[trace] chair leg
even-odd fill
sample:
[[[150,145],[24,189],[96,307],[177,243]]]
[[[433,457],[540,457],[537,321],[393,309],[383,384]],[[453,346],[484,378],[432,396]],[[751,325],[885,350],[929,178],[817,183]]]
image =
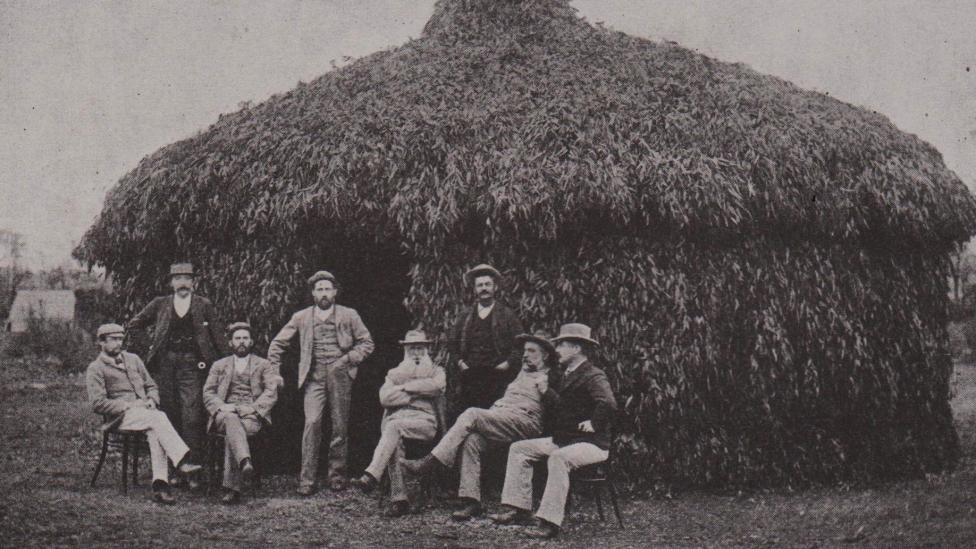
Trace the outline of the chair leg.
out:
[[[96,482],[104,463],[107,454],[109,438],[109,434],[107,432],[103,434],[102,445],[98,461],[92,478],[90,483],[91,487],[95,487]]]
[[[608,479],[608,484],[607,482],[611,502],[613,509],[619,524],[622,529],[624,528],[624,525],[618,505],[614,485],[612,480]]]
[[[121,458],[122,472],[122,483],[123,493],[127,493],[128,483],[128,469],[129,447],[132,438],[126,435],[123,439],[122,446],[122,454]]]
[[[132,455],[132,486],[138,486],[138,469],[139,449],[140,445],[138,440],[133,442]]]
[[[602,487],[598,485],[594,485],[592,488],[596,502],[598,512],[601,522],[606,522],[602,500]]]

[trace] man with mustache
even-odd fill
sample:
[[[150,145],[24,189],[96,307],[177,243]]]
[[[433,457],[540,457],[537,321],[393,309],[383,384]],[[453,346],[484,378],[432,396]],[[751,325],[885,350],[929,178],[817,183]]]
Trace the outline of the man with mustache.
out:
[[[149,445],[153,479],[152,488],[154,502],[172,505],[175,501],[169,490],[169,461],[181,475],[191,475],[200,471],[201,466],[190,463],[190,450],[174,429],[166,415],[157,409],[160,399],[156,385],[140,358],[136,355],[122,351],[124,328],[117,324],[111,323],[100,326],[96,331],[101,351],[98,358],[89,365],[86,372],[86,385],[89,398],[94,412],[102,415],[107,421],[106,427],[131,431],[144,431]]]
[[[176,263],[170,267],[170,282],[174,291],[172,295],[157,297],[129,321],[127,328],[130,332],[154,328],[145,364],[159,382],[160,406],[192,450],[191,455],[198,459],[204,455],[205,429],[205,412],[202,400],[202,390],[208,367],[219,357],[229,353],[220,330],[220,323],[215,308],[208,299],[194,293],[195,277],[193,266],[189,263]],[[190,480],[190,489],[198,487],[196,480]]]
[[[473,289],[476,297],[476,303],[464,312],[449,334],[448,344],[450,353],[456,360],[460,392],[458,404],[459,412],[471,408],[489,408],[505,389],[506,385],[515,377],[516,368],[509,366],[520,364],[519,350],[515,343],[515,336],[523,331],[521,323],[513,310],[495,298],[502,273],[490,265],[480,264],[466,272],[464,276],[467,286]]]
[[[307,280],[315,305],[296,312],[269,345],[268,358],[276,372],[280,370],[282,356],[298,334],[301,347],[298,376],[298,389],[302,391],[305,421],[302,443],[302,461],[298,491],[303,496],[313,495],[317,488],[317,476],[322,430],[322,419],[326,403],[330,406],[332,434],[329,453],[329,486],[334,492],[346,489],[346,465],[348,450],[347,430],[352,386],[358,367],[372,352],[375,347],[370,334],[356,310],[335,303],[338,290],[336,278],[329,271],[319,271]]]
[[[249,479],[254,473],[247,437],[257,434],[264,425],[271,423],[271,410],[275,404],[282,379],[270,362],[251,353],[253,345],[250,325],[245,322],[237,322],[229,325],[228,332],[233,355],[221,359],[213,364],[203,390],[204,404],[210,416],[208,427],[224,434],[224,463],[223,486],[225,490],[222,503],[233,504],[240,500],[242,479]]]
[[[470,408],[463,412],[429,455],[420,459],[401,461],[408,472],[418,475],[430,474],[440,467],[453,467],[460,448],[460,480],[458,494],[465,506],[451,515],[455,520],[464,521],[484,513],[481,503],[481,456],[490,443],[505,444],[541,435],[543,427],[543,410],[542,397],[551,385],[559,382],[549,378],[558,371],[550,367],[555,357],[555,350],[544,331],[533,334],[521,334],[516,339],[523,347],[522,367],[515,380],[509,384],[503,397],[499,399],[488,409]]]

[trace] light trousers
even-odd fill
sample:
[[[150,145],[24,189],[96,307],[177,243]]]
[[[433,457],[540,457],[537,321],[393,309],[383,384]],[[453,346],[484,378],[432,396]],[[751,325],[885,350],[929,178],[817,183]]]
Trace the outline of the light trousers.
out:
[[[258,433],[262,425],[259,419],[253,416],[242,417],[235,413],[218,412],[214,421],[214,428],[219,432],[224,433],[224,454],[223,487],[240,492],[242,484],[240,465],[243,460],[251,457],[247,437]]]
[[[123,430],[144,431],[148,440],[153,480],[168,481],[168,461],[177,466],[189,450],[170,422],[166,414],[160,410],[152,410],[145,408],[140,407],[127,410],[124,414],[118,428]]]
[[[388,471],[390,479],[390,493],[391,501],[407,501],[407,496],[402,469],[398,460],[404,456],[403,439],[432,440],[436,435],[436,419],[430,414],[418,410],[402,409],[384,418],[381,427],[381,436],[373,455],[372,461],[365,470],[376,479],[381,479],[384,472]]]
[[[303,387],[303,401],[305,420],[302,442],[302,460],[299,484],[303,487],[313,487],[316,483],[322,437],[322,424],[325,407],[329,405],[331,422],[331,438],[329,452],[329,479],[333,480],[343,477],[346,473],[348,446],[347,431],[353,381],[347,368],[328,364],[322,376],[310,374]],[[317,364],[314,368],[324,368]]]

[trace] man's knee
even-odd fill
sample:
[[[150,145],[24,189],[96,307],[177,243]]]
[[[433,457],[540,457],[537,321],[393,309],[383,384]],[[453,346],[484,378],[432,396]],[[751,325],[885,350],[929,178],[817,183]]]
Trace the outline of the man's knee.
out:
[[[564,470],[568,469],[569,460],[567,455],[563,452],[558,450],[549,455],[547,461],[547,465],[550,471],[553,470]]]

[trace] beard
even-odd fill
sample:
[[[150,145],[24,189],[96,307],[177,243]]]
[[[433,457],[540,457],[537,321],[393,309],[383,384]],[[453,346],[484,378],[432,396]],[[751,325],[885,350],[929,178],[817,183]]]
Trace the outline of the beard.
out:
[[[324,310],[328,309],[334,305],[334,300],[328,297],[322,297],[317,301],[317,305],[320,309]]]
[[[250,346],[241,344],[237,346],[234,350],[235,354],[239,357],[244,357],[248,355],[250,351]]]
[[[112,357],[116,357],[120,355],[122,351],[121,347],[120,347],[113,350],[106,350],[104,351],[108,356]]]

